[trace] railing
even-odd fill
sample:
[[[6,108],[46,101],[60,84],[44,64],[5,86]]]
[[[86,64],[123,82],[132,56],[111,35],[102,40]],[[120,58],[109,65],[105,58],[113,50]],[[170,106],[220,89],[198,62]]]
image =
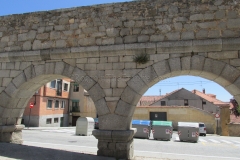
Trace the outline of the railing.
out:
[[[80,112],[79,106],[73,106],[69,108],[73,108],[70,110],[70,114],[72,112]]]

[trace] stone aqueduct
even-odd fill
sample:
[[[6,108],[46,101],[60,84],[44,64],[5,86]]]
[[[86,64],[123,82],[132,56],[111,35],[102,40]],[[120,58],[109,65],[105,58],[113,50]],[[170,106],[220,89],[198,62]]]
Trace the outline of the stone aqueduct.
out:
[[[139,99],[148,88],[163,79],[180,75],[191,75],[203,77],[219,84],[227,90],[240,102],[240,37],[240,2],[236,0],[150,0],[132,2],[101,5],[15,15],[0,17],[0,142],[22,143],[21,132],[23,127],[20,123],[23,112],[29,99],[39,87],[52,80],[58,78],[68,77],[78,82],[88,91],[94,102],[99,116],[100,129],[92,133],[98,140],[98,155],[129,159],[133,158],[133,137],[135,130],[131,128],[131,119],[136,105]],[[133,61],[133,57],[141,53],[149,55],[150,59],[146,64],[138,64]]]

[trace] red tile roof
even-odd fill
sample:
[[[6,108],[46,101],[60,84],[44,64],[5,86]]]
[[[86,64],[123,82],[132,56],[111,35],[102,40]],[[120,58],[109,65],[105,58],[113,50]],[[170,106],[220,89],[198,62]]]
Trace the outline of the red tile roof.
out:
[[[210,102],[211,102],[216,105],[223,106],[229,106],[229,102],[223,102],[217,99],[216,100],[216,95],[212,94],[206,94],[197,90],[194,90],[191,92],[197,95]]]
[[[147,106],[161,99],[162,99],[163,96],[142,96],[139,101],[139,105],[143,106]]]

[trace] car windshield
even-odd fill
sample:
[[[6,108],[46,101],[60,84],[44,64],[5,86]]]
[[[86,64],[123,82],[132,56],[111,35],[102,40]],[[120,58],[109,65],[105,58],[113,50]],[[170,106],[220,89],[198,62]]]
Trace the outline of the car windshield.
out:
[[[204,127],[204,124],[199,124],[199,127]]]

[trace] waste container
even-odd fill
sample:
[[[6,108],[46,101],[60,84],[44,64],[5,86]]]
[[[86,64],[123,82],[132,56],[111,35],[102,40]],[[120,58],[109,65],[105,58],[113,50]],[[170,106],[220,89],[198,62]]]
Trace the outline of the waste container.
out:
[[[198,142],[199,136],[199,123],[191,122],[178,122],[178,133],[180,141],[187,141]]]
[[[154,139],[167,140],[171,140],[172,136],[172,129],[173,131],[172,122],[170,121],[153,121],[152,124],[152,131],[153,137]]]
[[[136,138],[145,138],[149,139],[151,130],[151,124],[150,126],[151,121],[149,120],[132,120],[132,127],[137,129],[137,131],[135,135],[133,136]]]
[[[76,122],[76,135],[88,136],[92,135],[92,131],[94,130],[94,119],[91,117],[79,117]]]

